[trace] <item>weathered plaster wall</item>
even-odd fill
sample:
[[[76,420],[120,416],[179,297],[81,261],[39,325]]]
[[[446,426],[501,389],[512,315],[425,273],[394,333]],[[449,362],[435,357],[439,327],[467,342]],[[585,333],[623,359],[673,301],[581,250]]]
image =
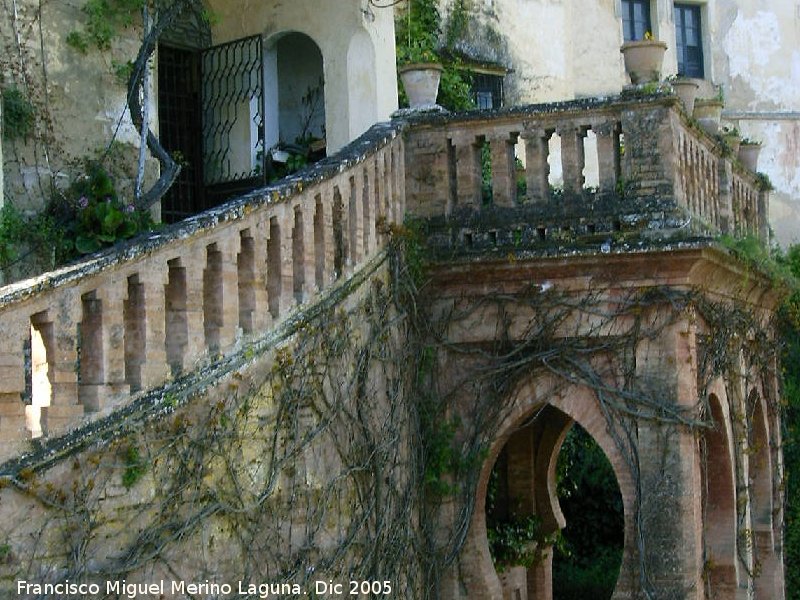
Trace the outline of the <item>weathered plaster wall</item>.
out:
[[[7,6],[3,9],[0,38],[5,56],[0,62],[6,86],[14,85],[30,99],[36,111],[37,121],[35,134],[27,140],[3,140],[3,168],[5,176],[5,198],[24,210],[39,210],[49,197],[50,183],[63,188],[85,158],[95,158],[107,148],[111,140],[115,140],[114,155],[122,157],[118,162],[123,196],[132,197],[131,179],[139,145],[139,137],[127,113],[125,85],[113,74],[113,62],[124,63],[135,58],[140,43],[135,28],[126,29],[114,40],[108,53],[91,48],[83,55],[65,42],[69,32],[83,28],[85,16],[81,11],[82,2],[57,2],[41,4],[30,0],[16,2],[16,13]],[[152,178],[158,166],[151,160],[148,164],[148,174]],[[151,94],[151,115],[155,115],[155,100]]]
[[[326,101],[325,112],[328,152],[332,153],[364,131],[376,121],[387,120],[397,106],[392,10],[388,9],[365,8],[360,0],[352,0],[322,3],[311,0],[296,0],[292,2],[265,2],[246,0],[233,3],[220,0],[209,0],[209,6],[219,17],[219,23],[212,29],[213,43],[218,44],[245,36],[260,34],[266,38],[268,52],[282,34],[294,31],[306,34],[317,44],[322,52]],[[364,97],[363,79],[368,81],[375,92],[366,96],[371,102],[362,104]],[[363,47],[362,51],[350,52],[354,40]]]
[[[771,200],[771,221],[778,239],[783,243],[800,242],[800,3],[793,1],[756,2],[752,0],[721,4],[717,13],[718,42],[714,46],[715,73],[726,92],[726,107],[724,116],[737,125],[744,135],[764,142],[758,168],[768,174],[776,188]]]

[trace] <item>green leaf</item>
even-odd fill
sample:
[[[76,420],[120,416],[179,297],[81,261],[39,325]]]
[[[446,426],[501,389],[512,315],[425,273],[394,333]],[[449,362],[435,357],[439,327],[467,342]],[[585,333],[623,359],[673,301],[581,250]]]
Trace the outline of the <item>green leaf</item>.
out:
[[[90,237],[82,236],[78,236],[75,241],[75,247],[78,252],[82,254],[90,254],[99,250],[101,247],[100,243],[95,239]]]

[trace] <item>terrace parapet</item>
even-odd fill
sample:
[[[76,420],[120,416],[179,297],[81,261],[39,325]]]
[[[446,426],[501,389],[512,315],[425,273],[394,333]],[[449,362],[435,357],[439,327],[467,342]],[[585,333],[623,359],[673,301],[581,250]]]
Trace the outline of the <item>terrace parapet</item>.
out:
[[[429,222],[432,243],[462,252],[482,252],[493,247],[546,248],[577,240],[597,250],[615,242],[705,239],[723,234],[738,236],[751,235],[767,240],[769,192],[760,188],[757,176],[732,158],[720,141],[706,134],[684,112],[674,94],[628,95],[447,115],[422,115],[410,119],[406,139],[406,184],[408,212]]]

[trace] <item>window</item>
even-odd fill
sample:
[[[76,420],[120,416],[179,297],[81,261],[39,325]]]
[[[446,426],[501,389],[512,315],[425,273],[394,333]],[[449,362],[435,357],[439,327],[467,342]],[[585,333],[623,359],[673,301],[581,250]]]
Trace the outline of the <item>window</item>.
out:
[[[701,7],[697,5],[675,4],[674,10],[675,14],[676,44],[679,74],[687,77],[704,78],[701,27]]]
[[[502,108],[504,102],[503,93],[503,76],[490,74],[474,73],[472,76],[472,92],[477,108],[482,109]]]
[[[650,4],[649,0],[622,0],[622,11],[623,37],[626,42],[644,39],[645,32],[652,31],[650,21]]]

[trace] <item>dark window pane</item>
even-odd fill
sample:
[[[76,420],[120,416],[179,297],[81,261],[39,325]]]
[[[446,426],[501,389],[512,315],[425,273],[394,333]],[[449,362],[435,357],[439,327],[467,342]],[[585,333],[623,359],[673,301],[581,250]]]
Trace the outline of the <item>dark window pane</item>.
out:
[[[678,70],[680,74],[692,77],[704,78],[703,63],[701,18],[700,7],[696,5],[675,4],[676,47],[678,62]]]
[[[649,0],[622,0],[623,37],[625,41],[640,40],[644,38],[645,32],[651,31],[650,19]]]

